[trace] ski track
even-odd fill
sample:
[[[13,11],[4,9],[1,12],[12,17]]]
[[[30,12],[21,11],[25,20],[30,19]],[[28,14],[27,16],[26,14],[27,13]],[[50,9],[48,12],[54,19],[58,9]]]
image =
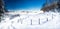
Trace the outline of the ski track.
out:
[[[44,12],[46,13],[36,14],[25,14],[13,15],[8,15],[10,14],[6,15],[6,13],[3,18],[4,20],[3,19],[1,23],[0,24],[0,29],[60,29],[60,13],[56,12]]]

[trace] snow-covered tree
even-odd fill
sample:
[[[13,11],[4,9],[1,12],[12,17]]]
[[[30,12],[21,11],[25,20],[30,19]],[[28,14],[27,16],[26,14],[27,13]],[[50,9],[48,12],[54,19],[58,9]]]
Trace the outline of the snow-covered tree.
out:
[[[0,23],[1,21],[2,14],[3,14],[8,11],[5,9],[4,1],[2,0],[0,0]]]

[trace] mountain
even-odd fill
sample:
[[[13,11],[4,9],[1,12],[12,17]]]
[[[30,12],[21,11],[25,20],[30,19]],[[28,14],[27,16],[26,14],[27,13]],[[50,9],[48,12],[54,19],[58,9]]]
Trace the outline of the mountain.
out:
[[[12,12],[11,13],[9,12],[10,13],[4,14],[4,17],[2,19],[5,19],[1,21],[1,23],[0,23],[0,29],[60,29],[60,13],[57,13],[57,12],[45,12],[45,13],[38,13],[38,12],[33,13],[33,11],[29,13],[26,13],[26,14],[22,14],[22,12],[19,12],[17,11],[16,13]],[[24,13],[24,12],[23,12]],[[16,14],[17,13],[17,14]]]

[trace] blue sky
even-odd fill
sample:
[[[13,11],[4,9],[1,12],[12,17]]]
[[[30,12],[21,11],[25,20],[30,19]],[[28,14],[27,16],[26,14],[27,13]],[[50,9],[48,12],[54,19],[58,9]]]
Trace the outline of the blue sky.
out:
[[[45,0],[3,0],[5,1],[5,5],[7,9],[13,10],[20,9],[27,9],[32,7],[35,8],[33,7],[40,8],[41,8],[43,4],[44,2],[45,4]]]

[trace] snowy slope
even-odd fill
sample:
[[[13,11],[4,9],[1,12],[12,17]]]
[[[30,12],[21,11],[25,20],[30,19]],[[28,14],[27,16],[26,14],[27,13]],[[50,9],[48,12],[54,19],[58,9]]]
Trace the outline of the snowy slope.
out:
[[[21,13],[19,12],[15,13],[17,12],[12,12],[4,14],[4,18],[3,16],[4,21],[3,19],[2,22],[0,24],[0,29],[60,29],[60,13],[56,12],[44,12],[46,13],[38,12],[33,12],[25,13],[27,12],[22,13],[21,11]]]

